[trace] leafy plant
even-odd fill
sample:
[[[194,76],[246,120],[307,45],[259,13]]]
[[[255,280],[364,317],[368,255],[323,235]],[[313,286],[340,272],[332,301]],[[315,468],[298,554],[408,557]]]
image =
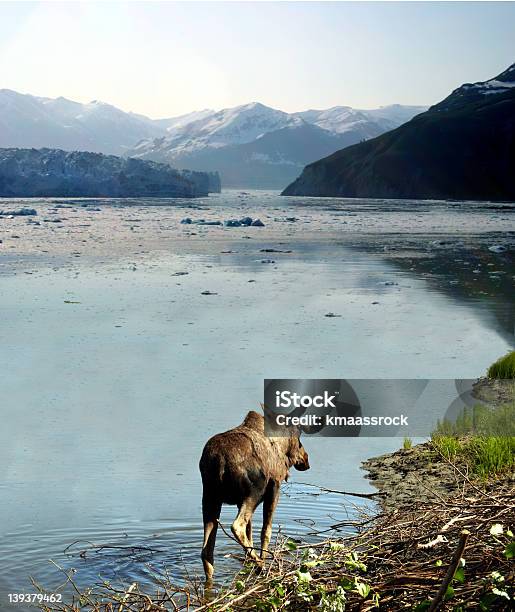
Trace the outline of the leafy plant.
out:
[[[322,589],[321,592],[321,596],[318,608],[323,612],[344,612],[346,608],[346,594],[344,589],[342,586],[338,586],[335,592],[331,594],[326,593],[326,591]]]
[[[358,556],[356,552],[347,553],[344,562],[347,567],[351,570],[355,570],[357,569],[365,572],[367,571],[367,567],[364,563],[360,561]]]

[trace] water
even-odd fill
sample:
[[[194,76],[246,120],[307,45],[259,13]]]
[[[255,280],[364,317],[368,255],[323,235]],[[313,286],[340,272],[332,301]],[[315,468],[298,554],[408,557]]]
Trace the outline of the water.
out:
[[[166,569],[176,581],[201,573],[199,550],[201,539],[199,457],[207,437],[238,424],[247,410],[258,407],[264,378],[471,378],[481,375],[491,362],[513,346],[513,306],[506,283],[514,271],[506,257],[495,261],[499,281],[473,274],[468,256],[438,250],[430,263],[425,258],[389,259],[375,239],[340,242],[336,226],[336,239],[303,240],[300,230],[288,240],[289,254],[259,255],[260,241],[227,255],[201,249],[165,250],[142,257],[134,267],[132,258],[117,257],[84,261],[53,268],[41,267],[32,275],[4,273],[1,278],[0,383],[0,609],[7,609],[6,592],[32,592],[29,575],[50,590],[65,581],[50,559],[67,570],[75,568],[75,581],[82,587],[104,579],[147,582]],[[355,517],[357,499],[334,494],[317,495],[301,482],[358,492],[373,491],[359,467],[362,459],[400,447],[400,439],[311,439],[304,441],[313,465],[310,472],[291,474],[274,522],[288,535],[301,536]],[[365,203],[346,218],[379,232],[380,224],[401,227],[423,215],[426,230],[431,208],[392,208],[391,218]],[[300,215],[318,229],[341,210],[341,202],[322,202],[312,211],[300,205],[252,195],[266,216],[268,204]],[[238,559],[224,557],[241,551],[221,533],[216,548],[218,581],[228,580],[240,566]],[[462,240],[474,242],[477,238],[455,218],[466,215],[453,204],[438,205]],[[495,227],[494,212],[478,208],[474,218]],[[235,207],[235,194],[213,200],[218,215],[222,206]],[[77,556],[90,543],[114,546]],[[221,522],[230,526],[235,508],[225,508]],[[158,213],[176,218],[185,214],[169,208]],[[156,209],[138,208],[138,215],[156,215]],[[273,257],[276,264],[262,264],[262,257]],[[409,240],[417,235],[417,227],[405,233]],[[327,312],[340,313],[340,318],[324,318]]]

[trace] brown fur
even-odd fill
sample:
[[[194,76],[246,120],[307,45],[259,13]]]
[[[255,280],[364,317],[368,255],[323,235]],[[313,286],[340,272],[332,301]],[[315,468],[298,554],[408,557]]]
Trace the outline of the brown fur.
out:
[[[205,445],[199,465],[203,484],[203,500],[204,541],[202,551],[202,557],[207,581],[211,582],[214,570],[213,557],[218,521],[223,503],[238,505],[239,512],[232,526],[232,532],[252,560],[260,562],[265,558],[271,536],[273,515],[278,501],[281,480],[286,480],[291,466],[301,471],[309,469],[309,458],[299,439],[299,431],[292,428],[277,428],[277,437],[266,437],[264,430],[264,416],[252,411],[247,414],[243,423],[235,428],[212,437]],[[261,555],[257,554],[252,538],[252,517],[256,507],[263,501],[263,527],[261,533]]]

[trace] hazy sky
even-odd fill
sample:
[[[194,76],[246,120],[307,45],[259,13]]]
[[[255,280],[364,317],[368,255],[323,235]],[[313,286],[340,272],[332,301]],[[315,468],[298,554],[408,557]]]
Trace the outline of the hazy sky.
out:
[[[37,3],[0,2],[0,87],[48,97],[63,96],[83,102],[99,99],[132,111],[155,117],[171,116],[203,108],[223,108],[256,100],[288,112],[343,104],[365,109],[392,103],[413,104],[432,104],[445,96],[460,83],[491,78],[515,61],[515,3],[473,2],[444,3],[300,2],[278,3],[199,2]]]

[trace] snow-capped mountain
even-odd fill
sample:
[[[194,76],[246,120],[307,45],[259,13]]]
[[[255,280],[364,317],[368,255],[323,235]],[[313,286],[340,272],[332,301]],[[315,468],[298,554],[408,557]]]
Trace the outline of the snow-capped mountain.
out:
[[[255,102],[249,104],[216,111],[201,111],[201,116],[197,113],[191,113],[189,122],[184,116],[168,126],[166,137],[153,140],[143,141],[131,150],[131,156],[143,157],[157,149],[170,152],[170,161],[182,155],[188,154],[208,147],[217,148],[248,143],[258,139],[267,133],[287,127],[299,125],[303,123],[301,119]]]
[[[358,110],[342,106],[324,110],[311,110],[290,114],[271,108],[258,102],[210,113],[206,110],[201,118],[195,117],[189,122],[182,120],[177,126],[170,125],[166,136],[142,141],[128,152],[131,156],[158,161],[166,161],[177,167],[221,171],[223,186],[243,187],[281,188],[289,179],[293,180],[304,166],[343,147],[377,136],[399,125],[425,109],[424,107],[404,107],[396,105],[370,111]]]
[[[352,134],[334,134],[315,125],[304,123],[271,131],[248,143],[229,145],[222,147],[205,147],[175,156],[172,165],[188,167],[197,170],[204,168],[218,168],[224,187],[279,189],[289,177],[295,178],[304,165],[339,148],[355,142]],[[156,152],[152,151],[147,159],[157,158]],[[165,149],[163,159],[171,159]]]
[[[154,120],[154,123],[161,126],[167,130],[165,131],[172,131],[175,129],[180,128],[188,124],[206,117],[215,113],[214,109],[205,109],[198,111],[194,111],[189,113],[174,117]]]
[[[61,97],[54,99],[34,96],[4,89],[0,93],[0,147],[36,148],[47,147],[71,151],[79,150],[129,156],[166,163],[178,168],[205,171],[221,171],[223,185],[237,187],[282,188],[297,176],[305,165],[344,147],[379,135],[396,127],[425,109],[395,105],[372,110],[360,110],[340,105],[326,110],[311,110],[295,113],[287,113],[256,102],[222,110],[206,109],[175,117],[154,120],[142,115],[127,113],[106,103],[95,101],[84,104]]]
[[[309,110],[297,113],[297,116],[324,129],[337,133],[343,133],[351,131],[361,130],[364,136],[368,134],[369,138],[394,128],[408,121],[416,115],[427,110],[427,107],[417,106],[405,106],[396,104],[369,110],[354,109],[347,106],[338,106],[323,110]]]
[[[427,110],[428,106],[413,106],[407,105],[393,104],[373,109],[359,111],[365,114],[370,119],[376,122],[387,130],[393,129],[409,121],[415,116]]]
[[[308,122],[335,133],[343,133],[358,129],[362,130],[370,137],[376,136],[380,132],[377,124],[368,117],[365,112],[345,106],[337,106],[324,110],[315,110],[313,109],[297,113],[295,115]]]
[[[455,108],[480,100],[486,96],[490,96],[502,94],[512,91],[515,86],[515,62],[504,71],[494,78],[486,81],[473,83],[466,83],[457,88],[446,98],[441,102],[431,108],[431,110],[444,111],[451,108]]]
[[[147,117],[125,112],[111,105],[98,101],[82,104],[61,97],[54,99],[22,94],[3,88],[0,92],[0,147],[40,147],[59,148],[69,150],[83,150],[113,154],[122,154],[139,140],[159,136],[167,131]]]

